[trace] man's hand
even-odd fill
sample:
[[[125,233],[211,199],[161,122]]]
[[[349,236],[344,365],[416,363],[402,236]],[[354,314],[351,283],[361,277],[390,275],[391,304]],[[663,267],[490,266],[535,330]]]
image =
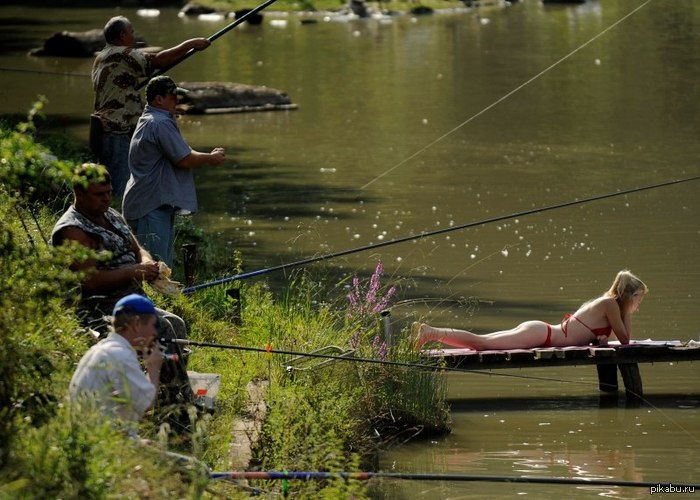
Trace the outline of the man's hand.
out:
[[[211,45],[211,42],[206,38],[196,38],[188,41],[189,44],[191,48],[201,51],[207,48]]]
[[[159,342],[156,339],[153,344],[143,350],[141,354],[149,378],[156,388],[158,387],[159,376],[164,357],[161,351]]]
[[[182,285],[180,282],[174,281],[170,278],[172,271],[163,261],[158,263],[159,269],[159,276],[154,280],[150,284],[155,290],[165,295],[176,295],[180,293]]]
[[[133,266],[135,279],[141,281],[145,281],[150,282],[154,280],[158,277],[159,273],[159,267],[158,262],[154,261],[149,261],[136,264]]]
[[[224,148],[218,147],[212,150],[210,154],[210,162],[214,165],[218,165],[225,161],[225,152]]]

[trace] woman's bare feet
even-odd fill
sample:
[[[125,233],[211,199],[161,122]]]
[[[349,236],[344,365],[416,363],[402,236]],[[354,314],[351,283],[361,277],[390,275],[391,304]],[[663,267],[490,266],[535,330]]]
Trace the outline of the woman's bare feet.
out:
[[[424,323],[413,322],[411,329],[411,345],[414,350],[420,350],[424,344],[430,340],[425,338],[425,331],[428,326]]]

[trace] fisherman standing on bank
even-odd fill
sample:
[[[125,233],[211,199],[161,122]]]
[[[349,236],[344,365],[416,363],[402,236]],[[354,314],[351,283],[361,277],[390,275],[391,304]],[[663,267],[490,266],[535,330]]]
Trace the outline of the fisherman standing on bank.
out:
[[[217,147],[208,152],[202,152],[192,149],[181,134],[176,122],[178,95],[185,93],[169,76],[159,75],[150,80],[146,88],[147,105],[139,120],[131,142],[129,154],[129,168],[131,173],[123,199],[123,214],[137,239],[150,254],[172,267],[174,259],[175,216],[195,213],[198,208],[193,169],[208,165],[220,165],[226,158],[224,148]]]
[[[141,80],[149,77],[155,70],[163,68],[175,63],[191,50],[205,50],[211,43],[207,38],[195,38],[187,40],[174,47],[163,50],[155,54],[147,54],[135,48],[135,38],[134,29],[129,20],[122,15],[109,19],[104,28],[106,47],[96,55],[92,70],[92,81],[95,94],[94,109],[91,121],[90,144],[93,152],[99,156],[100,163],[107,166],[112,179],[113,195],[120,201],[129,177],[128,157],[130,140],[144,106],[138,86]]]

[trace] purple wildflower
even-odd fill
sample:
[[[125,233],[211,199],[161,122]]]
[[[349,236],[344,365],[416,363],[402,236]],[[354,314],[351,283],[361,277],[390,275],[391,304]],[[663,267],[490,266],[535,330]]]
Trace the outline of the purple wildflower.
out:
[[[372,310],[373,313],[379,313],[385,309],[396,291],[396,287],[392,286],[387,292],[387,293],[377,304]]]
[[[379,359],[383,361],[386,360],[387,356],[387,347],[386,342],[381,342],[381,343],[378,350]]]
[[[379,290],[380,286],[380,278],[383,271],[383,267],[381,263],[382,262],[378,262],[375,271],[370,279],[370,285],[366,297],[366,304],[368,308],[372,308],[376,300],[376,295]]]

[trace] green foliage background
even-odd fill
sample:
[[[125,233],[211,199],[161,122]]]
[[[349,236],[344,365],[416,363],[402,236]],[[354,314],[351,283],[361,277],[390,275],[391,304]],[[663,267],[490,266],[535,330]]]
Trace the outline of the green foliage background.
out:
[[[332,277],[296,272],[285,290],[275,295],[264,283],[231,285],[240,288],[242,318],[238,316],[224,287],[213,287],[188,296],[165,297],[149,291],[156,304],[186,319],[191,340],[257,348],[258,352],[232,349],[194,348],[188,366],[193,371],[221,374],[222,384],[214,414],[198,415],[191,434],[179,440],[151,415],[142,422],[141,436],[150,440],[148,446],[121,433],[97,414],[72,412],[64,397],[75,365],[94,340],[79,324],[74,313],[81,278],[68,270],[70,262],[89,256],[89,251],[76,246],[51,248],[46,239],[69,198],[68,184],[73,168],[89,155],[75,150],[71,160],[58,159],[48,146],[36,142],[36,124],[45,103],[42,99],[33,106],[25,123],[0,126],[0,291],[0,498],[150,498],[249,497],[250,486],[209,482],[205,469],[229,470],[233,463],[231,430],[234,422],[245,414],[248,397],[247,386],[262,379],[268,383],[264,396],[267,413],[254,457],[264,470],[354,471],[373,467],[376,454],[406,432],[446,432],[449,427],[443,375],[433,372],[384,365],[342,362],[296,372],[287,369],[292,357],[265,352],[265,348],[305,353],[333,345],[345,351],[353,341],[357,357],[376,357],[382,321],[366,306],[361,315],[349,308],[344,283],[332,284]],[[262,482],[254,487],[264,494],[291,494],[301,498],[367,497],[367,484],[357,481],[332,481]],[[240,270],[240,256],[225,256],[205,247],[209,267],[203,271],[215,276]],[[385,352],[389,359],[412,363],[418,360],[405,341]],[[194,227],[179,228],[180,237],[204,242],[206,238]],[[197,460],[185,465],[164,453],[168,450],[188,454]],[[386,294],[387,286],[379,287],[379,274],[375,276],[373,296],[365,305]],[[65,143],[59,149],[70,151]]]

